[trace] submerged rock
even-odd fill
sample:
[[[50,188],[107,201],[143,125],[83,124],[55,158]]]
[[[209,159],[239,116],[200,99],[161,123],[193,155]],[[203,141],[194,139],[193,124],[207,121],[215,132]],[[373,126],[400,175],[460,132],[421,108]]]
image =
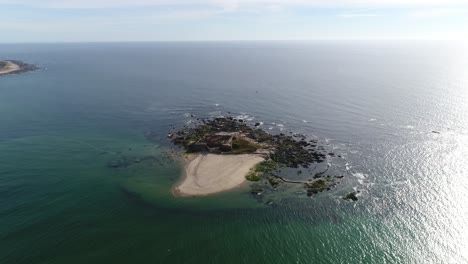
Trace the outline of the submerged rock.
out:
[[[156,131],[149,131],[144,134],[144,135],[147,140],[153,142],[160,142],[160,137]]]
[[[262,189],[253,189],[251,192],[251,194],[256,195],[260,195],[265,191]]]
[[[153,156],[132,157],[131,157],[124,156],[117,159],[109,161],[107,164],[107,167],[112,168],[126,168],[132,165],[140,163],[146,161],[157,161],[161,166],[164,165],[157,157]]]
[[[109,161],[107,164],[108,167],[113,168],[117,168],[124,167],[127,165],[121,160],[115,160],[113,161]]]

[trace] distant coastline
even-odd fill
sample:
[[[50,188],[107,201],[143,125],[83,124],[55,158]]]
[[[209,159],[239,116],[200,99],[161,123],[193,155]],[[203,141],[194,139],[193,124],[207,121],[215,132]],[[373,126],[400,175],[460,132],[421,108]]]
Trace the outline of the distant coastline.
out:
[[[33,71],[40,69],[35,65],[26,63],[22,61],[16,60],[0,60],[0,75],[17,74]]]

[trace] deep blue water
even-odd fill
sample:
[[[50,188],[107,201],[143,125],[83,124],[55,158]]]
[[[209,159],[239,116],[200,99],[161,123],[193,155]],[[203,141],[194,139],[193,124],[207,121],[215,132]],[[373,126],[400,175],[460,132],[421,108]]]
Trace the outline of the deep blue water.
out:
[[[416,42],[221,42],[169,43],[40,44],[0,45],[0,59],[17,59],[39,65],[41,70],[24,74],[0,76],[0,263],[6,263],[314,263],[468,263],[468,199],[465,194],[468,187],[468,49],[459,44]],[[342,183],[331,191],[307,199],[302,188],[284,188],[266,198],[274,201],[273,206],[266,206],[250,195],[248,188],[212,197],[191,199],[173,197],[169,190],[181,175],[180,164],[164,157],[170,148],[165,135],[172,125],[181,126],[196,118],[230,114],[253,122],[263,122],[262,128],[273,133],[298,132],[317,139],[330,150],[343,156],[342,162],[331,165],[333,172],[345,175]],[[123,169],[110,169],[105,164],[121,156],[140,157],[149,155],[161,157],[160,162],[146,162]],[[357,203],[347,202],[340,198],[354,189],[361,192]],[[144,136],[148,130],[160,135],[150,142]]]

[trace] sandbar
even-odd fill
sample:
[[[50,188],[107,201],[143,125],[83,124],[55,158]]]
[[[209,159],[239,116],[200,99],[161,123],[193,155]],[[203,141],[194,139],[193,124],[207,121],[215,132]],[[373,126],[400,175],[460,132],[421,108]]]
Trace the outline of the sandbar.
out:
[[[0,68],[0,75],[5,74],[7,74],[15,72],[20,70],[21,69],[19,65],[16,64],[9,61],[4,61],[4,62],[6,65],[2,68]]]
[[[251,169],[257,164],[265,160],[263,156],[256,154],[222,155],[214,154],[199,154],[193,159],[186,162],[185,169],[185,176],[181,182],[174,188],[174,194],[180,196],[203,196],[233,189],[240,186],[246,181],[245,177]]]

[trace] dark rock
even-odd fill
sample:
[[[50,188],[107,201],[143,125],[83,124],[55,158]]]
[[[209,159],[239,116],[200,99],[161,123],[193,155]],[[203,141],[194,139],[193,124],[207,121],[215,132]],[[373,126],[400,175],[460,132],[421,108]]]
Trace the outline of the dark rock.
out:
[[[258,151],[265,155],[266,159],[271,161],[278,165],[277,169],[281,172],[281,168],[299,168],[308,169],[312,164],[323,163],[330,156],[336,155],[331,152],[326,152],[324,147],[317,144],[318,140],[308,140],[305,136],[300,134],[286,135],[282,133],[276,135],[272,135],[265,131],[259,128],[261,122],[256,122],[253,126],[232,117],[220,117],[212,119],[204,119],[195,126],[184,127],[174,134],[178,135],[172,138],[172,142],[176,145],[184,147],[187,152],[204,152],[208,151],[212,153],[223,154],[229,154],[252,153]],[[271,171],[267,171],[264,175],[263,179],[267,179],[268,183],[275,188],[282,182],[288,180],[279,178]],[[334,185],[332,177],[327,177],[326,183],[323,187],[317,188],[309,186],[307,191],[308,195],[320,192],[328,189]],[[154,138],[153,133],[147,133],[147,138]],[[314,178],[319,178],[324,175],[315,174]],[[297,175],[301,174],[303,170],[298,170]]]
[[[358,195],[359,191],[354,191],[356,192],[352,192],[348,194],[344,197],[343,198],[344,200],[348,200],[349,202],[349,200],[356,201],[358,200],[357,193]]]
[[[279,184],[282,183],[282,180],[276,177],[270,177],[269,176],[268,181],[272,187],[276,188],[276,186],[277,188]]]
[[[328,189],[334,185],[334,181],[328,178],[326,179],[318,179],[310,181],[304,184],[307,189],[308,194],[315,194],[319,192],[321,192]]]
[[[210,148],[217,148],[222,151],[230,151],[232,148],[232,144],[233,136],[231,135],[209,135],[211,136],[207,136],[203,139],[200,141],[206,143],[206,145]]]
[[[188,151],[193,152],[201,152],[210,150],[208,148],[208,147],[207,143],[203,142],[194,142],[188,145]]]
[[[256,195],[260,195],[265,191],[262,189],[255,189],[251,191],[251,194]]]

